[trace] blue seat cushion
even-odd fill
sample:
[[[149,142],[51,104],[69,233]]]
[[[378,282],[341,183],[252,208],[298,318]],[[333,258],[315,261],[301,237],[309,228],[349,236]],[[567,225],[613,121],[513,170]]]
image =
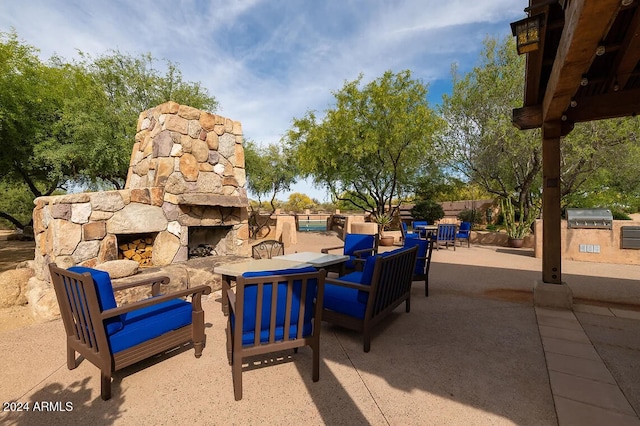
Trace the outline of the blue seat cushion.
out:
[[[324,300],[323,307],[325,309],[351,316],[356,318],[363,319],[366,311],[366,303],[363,303],[358,300],[358,290],[328,283],[325,285]]]
[[[174,299],[151,306],[139,309],[122,315],[124,317],[122,329],[108,336],[109,341],[112,353],[116,353],[134,346],[146,341],[162,335],[168,332],[191,324],[192,320],[192,307],[191,303],[180,299]]]
[[[255,330],[257,306],[257,284],[245,285],[243,320],[243,333],[242,342],[243,346],[253,345],[255,340]],[[285,322],[287,290],[287,282],[279,282],[278,287],[278,292],[276,308],[275,340],[284,340],[285,334],[284,326]],[[307,287],[306,297],[304,302],[305,310],[302,333],[303,337],[309,336],[313,331],[312,320],[314,312],[314,302],[317,291],[317,280],[309,280]],[[272,283],[263,286],[263,301],[260,332],[260,342],[268,344],[271,313]],[[293,284],[292,304],[289,334],[289,338],[296,338],[298,330],[298,319],[300,310],[302,285],[301,280],[296,280]],[[276,275],[287,275],[314,272],[318,271],[312,267],[280,270],[247,272],[242,275],[246,278],[271,276]],[[235,315],[232,314],[230,318],[232,330],[235,330]]]
[[[411,248],[418,245],[417,257],[416,264],[414,268],[414,275],[423,275],[425,267],[425,258],[427,253],[429,241],[425,240],[405,240],[404,248]]]
[[[88,272],[92,276],[98,299],[98,301],[101,312],[110,309],[117,307],[110,277],[107,272],[91,268],[79,266],[69,267],[68,270],[75,273],[82,274]],[[104,320],[104,324],[107,335],[110,335],[119,331],[123,328],[123,319],[121,315]]]

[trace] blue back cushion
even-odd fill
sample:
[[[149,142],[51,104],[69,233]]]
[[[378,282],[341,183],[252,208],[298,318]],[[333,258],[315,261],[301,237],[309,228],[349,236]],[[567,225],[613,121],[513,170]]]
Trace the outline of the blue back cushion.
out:
[[[359,234],[347,234],[344,243],[344,255],[353,255],[354,251],[359,250],[373,248],[375,243],[375,235]]]
[[[459,228],[459,232],[456,235],[456,237],[464,238],[468,238],[470,233],[471,226],[471,222],[461,222],[461,224]]]
[[[75,273],[82,274],[87,272],[91,274],[97,294],[100,310],[103,311],[117,307],[110,277],[107,272],[91,268],[79,266],[69,267],[68,270]],[[107,335],[110,335],[122,329],[123,327],[123,323],[122,316],[118,316],[105,320],[104,323]]]
[[[414,270],[414,275],[421,275],[424,273],[425,263],[425,258],[427,253],[429,241],[428,240],[416,239],[407,239],[404,244],[404,248],[411,248],[418,245],[417,257],[416,264]]]
[[[366,234],[347,234],[345,238],[343,254],[351,256],[351,258],[345,262],[345,268],[352,269],[356,268],[356,263],[352,260],[356,257],[353,253],[358,250],[371,249],[375,247],[375,236]],[[371,256],[372,252],[362,253],[362,258],[367,258]]]
[[[243,327],[243,345],[254,344],[254,331],[256,319],[258,285],[245,285]],[[263,286],[263,299],[260,336],[261,342],[267,342],[270,324],[271,310],[271,301],[273,284]],[[313,305],[317,288],[317,280],[309,280],[306,292],[303,335],[307,337],[312,331],[311,320],[314,314]],[[292,306],[290,324],[289,337],[295,337],[297,333],[298,318],[300,310],[302,285],[301,280],[296,280],[293,284]],[[276,310],[276,328],[284,328],[287,291],[287,282],[279,282],[278,287],[278,294]],[[316,268],[310,267],[305,268],[265,271],[246,272],[242,276],[246,278],[271,276],[276,275],[287,275],[303,273],[316,272]],[[284,339],[284,330],[276,330],[276,339]],[[231,318],[233,328],[235,325],[235,318]]]

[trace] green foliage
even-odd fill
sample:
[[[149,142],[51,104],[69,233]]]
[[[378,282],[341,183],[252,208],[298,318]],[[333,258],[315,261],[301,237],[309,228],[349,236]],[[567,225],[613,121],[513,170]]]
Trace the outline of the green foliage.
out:
[[[501,42],[493,38],[487,38],[480,58],[481,64],[461,78],[453,71],[453,94],[443,96],[441,112],[448,125],[440,141],[440,148],[450,159],[450,167],[484,189],[485,193],[493,194],[490,198],[514,196],[525,212],[538,205],[541,194],[541,177],[542,157],[539,131],[520,131],[511,124],[512,110],[522,106],[525,58],[517,55],[513,37],[508,36]]]
[[[511,124],[512,110],[523,106],[524,56],[517,56],[513,37],[507,37],[501,42],[490,37],[485,42],[480,65],[461,78],[453,71],[454,87],[451,96],[444,95],[441,111],[449,126],[440,141],[440,148],[451,160],[450,167],[494,196],[513,199],[527,217],[530,211],[537,212],[542,190],[541,167],[542,165],[540,131],[520,131]],[[622,119],[604,120],[576,124],[575,129],[561,141],[561,189],[563,207],[589,207],[606,206],[630,212],[640,210],[640,174],[636,172],[640,160],[640,120],[637,116]]]
[[[290,159],[287,153],[274,144],[263,147],[250,140],[244,140],[245,167],[247,178],[247,187],[251,193],[258,197],[257,203],[251,203],[252,210],[250,214],[249,221],[252,237],[256,237],[261,234],[263,230],[270,228],[270,217],[281,204],[276,199],[277,194],[289,190],[290,186],[296,181],[297,169],[294,162]],[[261,214],[261,210],[266,208],[269,206],[270,214],[266,215]],[[270,197],[268,202],[261,201],[264,196]]]
[[[19,41],[16,32],[0,33],[0,143],[4,149],[0,160],[0,184],[11,185],[26,193],[16,199],[25,205],[16,209],[32,210],[34,197],[51,194],[57,189],[64,189],[69,183],[116,188],[122,188],[126,179],[139,113],[166,101],[171,100],[197,108],[213,110],[217,104],[198,83],[185,83],[176,65],[166,62],[167,74],[160,74],[157,62],[148,54],[138,58],[114,52],[94,60],[85,54],[77,63],[66,63],[62,58],[54,57],[46,64],[40,61],[35,48]],[[22,227],[26,222],[4,208],[0,213],[18,227]]]
[[[387,230],[393,221],[393,217],[388,214],[376,214],[371,217],[372,221],[378,225],[378,232],[381,238],[384,236],[384,231]]]
[[[251,193],[258,197],[260,203],[262,198],[266,196],[270,197],[270,203],[273,211],[275,211],[275,201],[277,194],[289,190],[291,185],[296,182],[297,169],[288,154],[277,145],[273,144],[263,147],[250,140],[244,140],[245,167],[247,176],[247,187]]]
[[[479,210],[471,209],[466,209],[458,213],[457,218],[465,222],[470,222],[472,225],[480,223],[483,221],[483,214]]]
[[[510,238],[519,239],[523,238],[530,233],[532,224],[534,223],[539,213],[539,209],[530,209],[525,212],[524,207],[521,203],[517,212],[514,206],[512,198],[501,198],[500,201],[501,210],[503,215],[505,229],[508,237]]]
[[[317,204],[308,196],[304,194],[295,192],[289,195],[289,199],[285,206],[289,210],[296,212],[302,212],[307,209],[313,209]]]
[[[632,220],[632,218],[627,214],[623,211],[615,209],[613,210],[612,211],[612,215],[614,220]]]
[[[418,201],[410,211],[412,216],[415,220],[425,220],[429,223],[433,223],[441,219],[445,216],[444,210],[440,204],[432,200],[422,200]]]
[[[576,124],[575,129],[563,141],[561,145],[563,158],[562,183],[563,203],[564,207],[604,207],[621,210],[631,213],[640,211],[640,175],[637,171],[640,160],[640,117],[628,117],[621,119],[604,120]]]
[[[32,220],[33,200],[28,189],[24,183],[9,184],[5,182],[0,181],[0,229],[6,229],[21,228],[27,224],[31,224]]]
[[[416,179],[426,161],[437,151],[432,149],[433,135],[440,126],[440,120],[429,107],[427,100],[427,88],[422,82],[412,79],[409,70],[395,74],[389,71],[381,77],[365,85],[361,85],[362,77],[346,83],[342,89],[334,94],[336,101],[335,107],[327,111],[323,119],[319,120],[311,110],[302,118],[296,118],[292,127],[287,134],[285,140],[296,154],[303,175],[313,177],[315,183],[326,187],[336,200],[349,203],[359,209],[374,214],[379,214],[398,208],[392,204],[406,198],[413,189]]]

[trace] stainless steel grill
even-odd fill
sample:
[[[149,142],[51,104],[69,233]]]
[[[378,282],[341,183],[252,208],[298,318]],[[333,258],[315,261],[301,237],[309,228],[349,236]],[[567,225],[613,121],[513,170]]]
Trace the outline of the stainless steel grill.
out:
[[[613,216],[610,210],[601,208],[587,209],[569,208],[567,211],[567,216],[568,228],[581,228],[604,229],[612,229]]]

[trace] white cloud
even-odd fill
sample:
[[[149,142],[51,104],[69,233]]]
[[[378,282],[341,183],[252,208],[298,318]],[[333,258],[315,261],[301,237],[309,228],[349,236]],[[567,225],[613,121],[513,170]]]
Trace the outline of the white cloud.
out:
[[[1,0],[0,31],[8,32],[13,26],[22,40],[40,49],[45,60],[55,53],[69,60],[75,58],[78,50],[97,56],[113,50],[134,54],[149,52],[157,59],[167,59],[179,64],[185,79],[200,82],[220,101],[221,114],[242,122],[245,135],[260,143],[276,143],[290,126],[293,118],[302,116],[309,109],[324,111],[334,101],[331,93],[363,72],[365,81],[377,78],[385,71],[410,69],[415,77],[426,82],[448,80],[451,63],[458,62],[461,71],[469,70],[482,48],[482,40],[487,34],[501,37],[509,33],[509,22],[521,18],[526,1],[500,0],[408,0],[393,2],[378,0],[328,0],[318,1],[296,0],[118,0],[106,2],[94,0]],[[312,193],[315,198],[325,199],[320,193]]]

